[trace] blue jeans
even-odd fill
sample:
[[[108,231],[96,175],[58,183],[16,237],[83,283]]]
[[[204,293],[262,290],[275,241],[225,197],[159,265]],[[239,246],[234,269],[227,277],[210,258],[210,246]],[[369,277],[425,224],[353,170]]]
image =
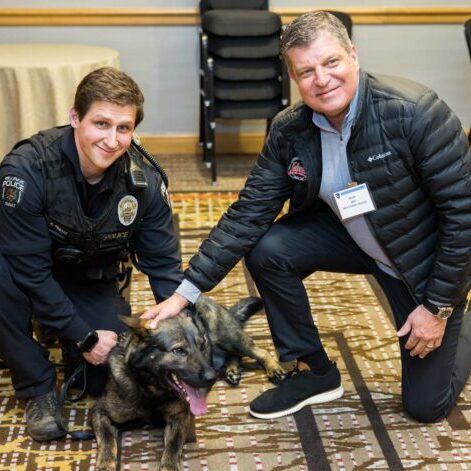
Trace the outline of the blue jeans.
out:
[[[333,212],[326,205],[320,210],[311,210],[291,218],[280,220],[274,224],[246,257],[247,266],[265,303],[268,320],[274,343],[282,361],[289,361],[314,352],[320,348],[321,344],[318,329],[314,324],[303,279],[314,272],[319,271],[373,275],[381,286],[391,306],[398,330],[417,305],[403,282],[387,274],[378,267],[374,260],[358,247]],[[412,357],[404,347],[408,337],[400,339],[402,370],[402,395],[404,407],[409,415],[421,422],[432,422],[440,420],[449,414],[468,378],[471,368],[471,314],[466,315],[463,322],[464,304],[449,318],[441,347],[430,353],[426,358]]]

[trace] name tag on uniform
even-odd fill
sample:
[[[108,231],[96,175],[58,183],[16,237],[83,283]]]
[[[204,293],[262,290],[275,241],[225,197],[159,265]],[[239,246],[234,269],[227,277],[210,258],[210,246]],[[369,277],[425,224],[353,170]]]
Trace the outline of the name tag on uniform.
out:
[[[353,186],[337,192],[333,193],[334,199],[340,214],[342,221],[347,219],[374,211],[376,208],[366,183]]]

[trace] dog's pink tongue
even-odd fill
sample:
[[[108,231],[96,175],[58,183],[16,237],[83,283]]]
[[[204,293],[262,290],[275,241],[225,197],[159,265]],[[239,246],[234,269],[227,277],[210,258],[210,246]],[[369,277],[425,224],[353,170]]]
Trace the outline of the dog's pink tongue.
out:
[[[187,395],[189,399],[190,407],[191,412],[196,416],[204,415],[207,411],[207,404],[205,395],[204,391],[193,387],[181,381],[186,391]]]

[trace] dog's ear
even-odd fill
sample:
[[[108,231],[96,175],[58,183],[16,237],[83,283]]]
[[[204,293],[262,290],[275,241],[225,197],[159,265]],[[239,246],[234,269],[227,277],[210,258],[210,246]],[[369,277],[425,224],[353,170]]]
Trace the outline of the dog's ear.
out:
[[[135,333],[143,337],[148,335],[150,330],[149,326],[150,320],[142,319],[138,316],[126,316],[118,315],[119,319],[127,326],[132,329]]]

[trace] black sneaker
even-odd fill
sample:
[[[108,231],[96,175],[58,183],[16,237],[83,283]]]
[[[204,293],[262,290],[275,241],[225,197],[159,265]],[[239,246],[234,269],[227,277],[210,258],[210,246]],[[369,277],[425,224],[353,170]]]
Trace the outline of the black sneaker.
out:
[[[340,398],[343,394],[344,390],[341,384],[340,374],[334,362],[328,372],[323,375],[316,374],[309,370],[299,370],[295,369],[289,373],[280,385],[265,392],[251,402],[249,409],[249,413],[256,418],[265,419],[274,419],[295,413],[305,406],[327,402]]]
[[[47,441],[57,439],[64,437],[67,433],[61,417],[56,419],[56,415],[58,415],[58,401],[54,390],[49,393],[28,399],[26,404],[25,413],[25,418],[27,427],[27,431],[32,438],[37,441]]]

